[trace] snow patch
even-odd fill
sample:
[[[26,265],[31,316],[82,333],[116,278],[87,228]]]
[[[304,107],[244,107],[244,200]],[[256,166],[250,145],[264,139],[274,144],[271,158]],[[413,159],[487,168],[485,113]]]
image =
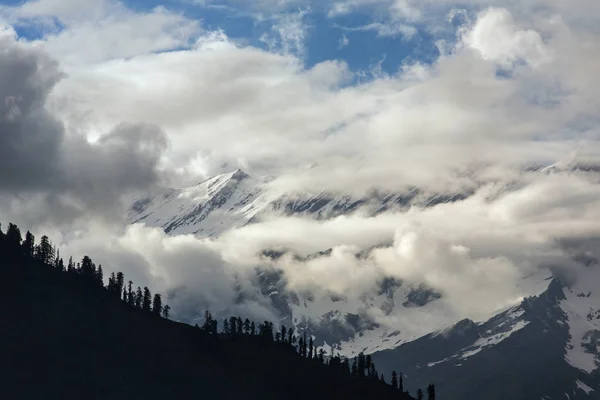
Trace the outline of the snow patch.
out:
[[[589,395],[590,393],[594,391],[595,390],[585,384],[579,380],[577,380],[576,383],[577,387],[582,390],[587,394]]]
[[[600,361],[598,357],[600,353],[600,322],[598,318],[600,307],[600,294],[595,286],[600,282],[600,270],[596,268],[586,268],[579,273],[578,282],[563,290],[566,299],[560,302],[560,306],[566,317],[570,338],[566,348],[565,360],[572,366],[590,374],[598,368]]]

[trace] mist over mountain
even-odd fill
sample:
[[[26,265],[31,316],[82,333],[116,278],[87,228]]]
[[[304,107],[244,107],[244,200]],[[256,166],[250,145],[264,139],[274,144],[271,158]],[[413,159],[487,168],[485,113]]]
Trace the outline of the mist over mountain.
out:
[[[239,0],[133,2],[129,0],[33,0],[0,4],[0,219],[52,237],[58,249],[81,260],[85,254],[102,260],[106,273],[121,271],[143,286],[151,286],[166,296],[173,319],[194,325],[208,308],[219,318],[237,314],[286,324],[311,335],[319,348],[351,357],[364,351],[387,367],[397,359],[406,371],[407,385],[431,374],[456,396],[500,398],[504,386],[516,398],[592,398],[598,393],[595,288],[600,232],[599,115],[600,5],[592,1],[530,0],[522,1],[304,0],[243,2]]]

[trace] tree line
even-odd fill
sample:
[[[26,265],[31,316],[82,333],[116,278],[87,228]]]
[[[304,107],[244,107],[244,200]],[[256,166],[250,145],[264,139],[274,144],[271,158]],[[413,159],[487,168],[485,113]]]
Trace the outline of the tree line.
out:
[[[27,230],[24,240],[17,225],[9,223],[7,230],[3,232],[0,224],[0,249],[13,256],[24,257],[35,260],[62,273],[76,276],[84,282],[98,286],[133,309],[169,319],[171,307],[163,304],[161,295],[157,293],[153,295],[148,287],[143,288],[139,286],[135,289],[132,280],[126,281],[123,272],[112,272],[105,286],[103,265],[96,265],[89,256],[85,256],[76,264],[70,256],[66,265],[58,250],[44,234],[37,245],[33,234]],[[300,357],[308,359],[315,363],[361,380],[372,380],[387,384],[384,374],[379,374],[370,355],[361,352],[352,359],[334,353],[328,356],[323,348],[317,348],[314,343],[314,338],[305,331],[297,336],[294,327],[282,326],[276,329],[273,323],[265,320],[257,325],[248,318],[243,319],[239,316],[232,316],[222,320],[220,330],[217,319],[207,310],[204,314],[203,326],[195,325],[202,332],[215,338],[235,339],[242,336],[256,336],[262,341],[280,343],[294,350]],[[392,370],[390,384],[393,389],[409,396],[409,392],[404,387],[403,374]],[[435,400],[435,385],[431,383],[427,388],[427,400]],[[416,394],[418,400],[424,400],[424,392],[419,388]]]
[[[311,360],[315,363],[328,367],[357,378],[373,380],[386,384],[384,374],[379,374],[373,361],[371,355],[361,352],[352,359],[335,354],[328,356],[323,348],[317,349],[312,336],[305,331],[300,336],[296,336],[294,327],[287,327],[283,325],[277,330],[272,322],[265,321],[257,325],[247,317],[244,321],[240,316],[233,316],[223,319],[222,328],[219,333],[218,323],[209,310],[204,312],[204,321],[201,327],[196,323],[196,328],[216,337],[223,336],[234,338],[241,336],[257,336],[266,340],[284,344],[296,351],[299,356]],[[392,370],[390,385],[395,389],[406,394],[411,395],[404,388],[403,374]],[[428,400],[435,400],[435,385],[431,384],[427,387]],[[417,390],[417,400],[424,400],[422,389]]]
[[[105,285],[102,265],[96,265],[88,255],[84,256],[80,262],[74,262],[71,256],[66,264],[60,254],[59,250],[54,246],[46,235],[41,236],[39,243],[36,244],[34,235],[28,230],[23,240],[20,230],[17,225],[10,222],[5,234],[0,226],[0,245],[9,255],[25,257],[36,260],[59,271],[67,274],[79,276],[83,281],[95,284],[105,289],[114,296],[120,299],[125,303],[135,309],[154,314],[168,319],[170,314],[170,306],[163,304],[161,295],[157,293],[152,296],[151,292],[147,286],[143,288],[139,286],[134,290],[132,281],[125,282],[125,278],[122,272],[112,272],[107,280],[109,284]]]

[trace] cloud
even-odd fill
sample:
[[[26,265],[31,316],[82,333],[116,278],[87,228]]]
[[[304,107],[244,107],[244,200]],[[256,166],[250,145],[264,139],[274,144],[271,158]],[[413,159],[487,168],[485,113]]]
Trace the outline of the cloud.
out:
[[[158,164],[162,153],[166,148],[166,138],[158,127],[144,123],[134,123],[120,124],[101,136],[93,143],[81,134],[66,132],[63,125],[46,107],[48,96],[63,76],[56,63],[44,52],[29,44],[17,43],[14,31],[5,29],[0,37],[0,72],[1,80],[0,99],[4,99],[0,113],[0,194],[3,198],[26,193],[34,196],[38,194],[52,196],[46,204],[51,207],[53,202],[61,203],[64,208],[77,207],[79,212],[105,211],[114,206],[121,194],[138,189],[144,189],[158,182]],[[61,213],[54,214],[46,207],[46,218],[60,218]]]
[[[298,11],[278,14],[273,14],[270,18],[273,22],[271,26],[271,34],[264,33],[260,39],[262,42],[266,43],[271,51],[278,51],[286,55],[294,55],[300,58],[304,58],[306,54],[305,42],[308,35],[309,26],[305,17],[311,13],[310,7]]]
[[[600,41],[593,20],[597,6],[583,1],[579,9],[561,1],[495,4],[488,2],[465,2],[465,24],[438,59],[428,64],[406,60],[395,74],[373,74],[365,81],[342,60],[329,60],[307,68],[302,58],[306,36],[305,10],[279,20],[270,37],[273,51],[266,51],[231,39],[225,31],[197,32],[197,24],[162,9],[143,14],[98,1],[89,9],[74,3],[31,2],[15,14],[20,20],[52,14],[51,4],[69,25],[32,43],[16,39],[13,29],[2,30],[0,105],[1,114],[0,183],[3,193],[1,213],[55,236],[47,226],[90,213],[90,219],[78,224],[59,242],[66,253],[89,254],[109,269],[122,269],[137,282],[168,292],[182,316],[192,319],[203,306],[273,317],[277,313],[269,299],[262,294],[254,271],[258,267],[281,271],[288,290],[311,290],[323,303],[334,292],[356,299],[374,290],[389,275],[411,284],[426,283],[444,295],[424,311],[410,310],[404,315],[381,315],[376,306],[368,310],[380,323],[422,333],[464,317],[481,318],[531,292],[517,284],[540,267],[573,267],[583,245],[599,234],[598,178],[595,173],[565,172],[550,174],[523,171],[528,167],[553,163],[580,148],[574,162],[593,164],[599,159],[597,116],[600,103],[596,66],[600,60]],[[313,221],[300,218],[276,218],[232,231],[218,238],[169,237],[158,230],[140,226],[107,226],[92,215],[111,210],[125,192],[145,189],[159,181],[165,169],[176,186],[239,167],[256,176],[275,175],[268,189],[290,193],[318,193],[323,190],[359,195],[378,190],[400,192],[416,185],[428,193],[476,192],[466,201],[374,216],[359,214],[328,221]],[[383,2],[384,10],[394,9],[393,21],[412,26],[444,17],[457,4],[450,2]],[[262,249],[281,247],[304,256],[330,248],[332,254],[307,261],[288,256],[272,262],[256,256]],[[132,32],[122,27],[130,19],[139,23],[154,21],[137,39],[115,47],[115,39]],[[46,49],[68,65],[68,77],[42,49]],[[89,25],[92,15],[102,16],[108,25]],[[393,19],[374,20],[371,29],[379,29]],[[354,254],[384,244],[359,259]],[[529,9],[543,5],[543,19]],[[58,40],[78,46],[60,47],[52,42]],[[238,300],[240,284],[248,301]],[[184,28],[181,36],[175,28],[179,22]],[[99,50],[86,50],[93,41]],[[428,13],[432,6],[445,12]]]
[[[194,320],[207,307],[218,313],[236,313],[277,320],[282,314],[263,291],[256,271],[282,271],[282,280],[274,282],[280,292],[298,294],[302,300],[309,291],[308,307],[318,319],[329,310],[332,295],[348,299],[348,303],[337,303],[332,306],[354,313],[360,308],[390,331],[401,329],[407,336],[424,334],[464,318],[485,319],[498,310],[515,304],[535,292],[536,280],[543,280],[546,275],[538,273],[541,268],[559,268],[575,271],[581,255],[596,256],[588,238],[599,237],[599,184],[590,180],[594,175],[571,173],[546,175],[537,171],[523,175],[524,186],[511,189],[504,184],[484,186],[467,200],[425,208],[414,208],[404,213],[391,212],[368,218],[360,215],[346,216],[327,221],[315,221],[297,217],[277,218],[231,231],[218,238],[201,239],[188,235],[170,237],[158,229],[137,224],[121,230],[92,224],[76,237],[66,238],[60,250],[65,254],[94,254],[107,270],[122,270],[138,284],[151,284],[158,291],[168,293],[179,318]],[[407,287],[425,284],[442,294],[442,298],[421,309],[402,309],[403,298],[396,299],[396,310],[390,315],[383,314],[377,301],[357,302],[361,298],[371,298],[385,278],[394,278]],[[263,249],[287,249],[288,255],[270,261],[260,256]],[[328,248],[333,251],[320,257],[302,258]],[[366,250],[368,255],[355,256]]]
[[[185,48],[190,46],[201,31],[199,22],[170,11],[163,7],[159,6],[147,12],[136,12],[128,8],[120,2],[111,0],[62,1],[50,0],[38,0],[24,3],[20,6],[0,8],[0,14],[9,22],[24,27],[44,26],[40,40],[35,41],[52,55],[60,59],[64,66],[83,65],[118,58],[125,58],[177,48]]]
[[[399,35],[409,39],[417,33],[417,31],[413,26],[407,25],[400,23],[382,23],[376,22],[365,25],[356,27],[348,27],[340,26],[340,28],[346,31],[356,32],[359,31],[374,31],[377,33],[377,37],[394,37]]]
[[[343,34],[339,41],[338,49],[339,47],[340,49],[346,47],[350,44],[349,37],[348,39],[347,35]]]
[[[468,32],[463,39],[466,45],[478,51],[484,59],[496,62],[503,66],[507,67],[518,61],[526,62],[534,67],[551,60],[551,55],[544,44],[541,35],[533,30],[519,30],[515,24],[513,17],[507,9],[488,9],[480,14],[475,25]]]

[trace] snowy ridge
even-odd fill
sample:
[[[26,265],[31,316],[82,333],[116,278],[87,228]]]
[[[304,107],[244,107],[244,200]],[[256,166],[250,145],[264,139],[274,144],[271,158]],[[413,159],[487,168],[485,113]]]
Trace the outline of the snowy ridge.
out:
[[[585,268],[581,271],[576,282],[569,287],[564,289],[565,300],[561,301],[560,306],[565,314],[569,330],[570,340],[566,347],[565,359],[570,365],[588,373],[595,371],[600,364],[600,291],[598,283],[600,282],[600,270],[597,265]]]
[[[149,226],[160,227],[170,234],[193,234],[200,237],[215,237],[233,228],[237,228],[249,223],[258,221],[265,216],[304,216],[321,220],[349,214],[359,211],[367,215],[375,215],[393,209],[406,209],[413,205],[430,206],[447,202],[460,201],[473,193],[425,194],[415,188],[407,188],[395,193],[383,193],[374,191],[365,196],[359,197],[346,194],[322,191],[318,193],[288,193],[279,191],[269,184],[273,177],[253,178],[239,169],[233,172],[216,176],[191,187],[181,189],[165,188],[136,201],[128,212],[127,218],[129,223],[142,222]]]
[[[428,368],[439,364],[450,361],[459,362],[468,358],[480,352],[486,348],[497,345],[512,335],[526,326],[530,323],[523,318],[525,312],[521,306],[517,306],[483,323],[478,324],[481,329],[477,330],[485,332],[477,340],[470,345],[464,348],[457,353],[450,357],[442,360],[427,363]],[[454,364],[459,366],[462,364]]]

